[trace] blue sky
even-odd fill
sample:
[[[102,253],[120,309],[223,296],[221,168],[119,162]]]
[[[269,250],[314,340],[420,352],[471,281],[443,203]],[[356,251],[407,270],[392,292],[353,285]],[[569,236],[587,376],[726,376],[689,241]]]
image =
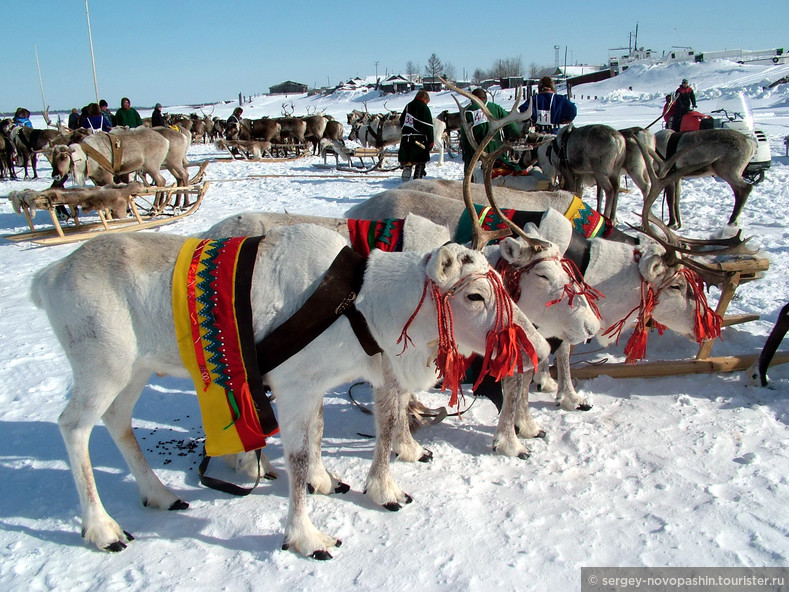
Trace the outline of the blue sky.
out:
[[[206,1],[178,2],[150,0],[121,1],[89,0],[99,92],[115,110],[125,95],[137,106],[172,105],[236,99],[239,93],[246,95],[267,92],[270,86],[288,79],[319,87],[356,76],[404,72],[408,60],[423,67],[432,53],[454,66],[458,76],[489,68],[496,59],[520,57],[524,65],[554,65],[556,44],[563,62],[566,49],[569,63],[606,63],[609,48],[627,46],[629,33],[639,24],[639,44],[661,52],[674,46],[691,46],[697,50],[789,48],[789,2],[785,0],[652,1],[644,2],[566,0],[552,3],[456,1],[449,2],[413,1],[388,2],[336,0],[332,2]],[[0,114],[7,114],[19,106],[40,111],[42,102],[34,50],[37,45],[46,100],[52,109],[76,108],[95,100],[84,0],[44,0],[23,3],[26,12],[4,26],[2,61],[6,81],[0,86]],[[7,18],[12,14],[11,0],[2,0]]]

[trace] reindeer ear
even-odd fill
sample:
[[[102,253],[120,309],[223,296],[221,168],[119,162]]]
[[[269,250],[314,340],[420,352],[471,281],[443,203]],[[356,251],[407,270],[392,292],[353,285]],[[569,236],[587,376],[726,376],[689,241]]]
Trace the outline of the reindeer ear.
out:
[[[508,237],[499,242],[499,246],[501,255],[508,263],[513,264],[517,263],[526,257],[529,254],[525,253],[531,248],[527,244],[512,237]]]
[[[667,267],[661,256],[654,252],[647,252],[642,257],[639,263],[639,270],[643,278],[649,282],[657,282],[657,280],[665,274]]]
[[[429,278],[433,280],[438,286],[443,287],[454,282],[459,276],[461,265],[458,254],[449,245],[445,245],[434,251],[426,268],[426,272]]]

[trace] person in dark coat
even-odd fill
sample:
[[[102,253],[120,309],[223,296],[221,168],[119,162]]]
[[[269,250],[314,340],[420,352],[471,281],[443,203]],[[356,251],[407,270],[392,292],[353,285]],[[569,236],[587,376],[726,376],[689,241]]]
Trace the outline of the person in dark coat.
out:
[[[68,119],[68,129],[75,130],[79,128],[79,122],[80,116],[79,112],[77,108],[72,108],[71,112]]]
[[[151,122],[152,127],[165,126],[165,121],[164,123],[163,115],[161,110],[163,106],[159,103],[156,103],[155,107],[152,113]]]
[[[674,100],[675,108],[672,121],[672,129],[677,132],[680,131],[683,116],[691,110],[697,108],[695,94],[692,88],[690,87],[687,79],[683,79],[680,85],[674,94]]]
[[[413,165],[414,179],[419,179],[425,177],[425,165],[430,159],[430,153],[434,144],[433,118],[428,105],[430,100],[429,93],[423,89],[418,91],[414,99],[407,104],[400,118],[400,122],[402,129],[402,136],[398,153],[398,159],[403,169],[402,180],[407,182],[410,178]]]

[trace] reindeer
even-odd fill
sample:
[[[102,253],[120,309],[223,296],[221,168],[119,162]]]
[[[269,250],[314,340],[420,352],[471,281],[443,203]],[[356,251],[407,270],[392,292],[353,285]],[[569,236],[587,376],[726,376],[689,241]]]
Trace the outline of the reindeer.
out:
[[[39,151],[45,149],[57,138],[61,135],[59,131],[48,129],[36,129],[23,126],[15,126],[10,131],[10,138],[14,143],[17,153],[22,159],[25,173],[24,178],[29,180],[28,166],[31,166],[33,173],[33,179],[37,179],[37,158]]]
[[[563,179],[562,187],[580,196],[583,192],[584,177],[592,176],[597,184],[597,210],[616,223],[616,211],[621,171],[624,167],[626,154],[626,143],[622,134],[609,126],[597,124],[577,127],[569,125],[561,129],[554,140],[541,146],[537,150],[538,164],[545,174],[552,178],[559,176]],[[602,202],[605,195],[605,208]]]
[[[392,432],[404,394],[433,386],[437,369],[455,385],[460,378],[455,356],[481,352],[493,357],[501,369],[517,367],[522,349],[514,343],[515,358],[502,359],[486,335],[516,333],[522,345],[533,350],[537,362],[549,354],[547,344],[501,288],[500,280],[481,253],[450,243],[426,254],[372,252],[364,269],[364,281],[353,306],[365,320],[380,353],[367,355],[347,319],[338,319],[321,335],[262,377],[276,396],[277,414],[289,479],[289,507],[283,547],[317,559],[331,559],[330,548],[340,546],[340,540],[319,531],[310,520],[306,505],[307,485],[320,494],[349,490],[325,469],[320,456],[321,398],[330,387],[360,377],[374,385],[377,430],[376,449],[365,489],[374,502],[394,511],[411,500],[393,479],[389,466]],[[173,319],[173,298],[170,288],[176,258],[188,239],[160,232],[99,236],[37,274],[30,289],[35,304],[45,310],[74,370],[73,394],[58,421],[67,449],[82,508],[83,538],[100,549],[121,552],[132,538],[107,514],[95,485],[88,447],[89,434],[100,417],[135,475],[145,507],[183,511],[189,505],[160,482],[149,466],[131,428],[132,409],[152,372],[187,377],[180,359]],[[315,226],[299,225],[273,229],[258,247],[251,287],[254,340],[259,341],[301,307],[346,243],[336,232]],[[437,321],[446,314],[455,319],[453,334]],[[103,297],[93,297],[99,288]]]
[[[734,194],[734,206],[727,224],[736,226],[753,187],[741,176],[756,150],[756,144],[753,139],[736,130],[726,129],[712,129],[685,132],[675,132],[671,130],[662,130],[655,134],[656,152],[644,146],[645,158],[651,157],[659,166],[652,180],[652,186],[644,204],[643,213],[648,213],[660,192],[665,188],[669,211],[669,228],[681,228],[682,224],[679,202],[681,178],[715,175],[728,183]]]
[[[389,115],[376,115],[371,118],[369,122],[363,124],[360,119],[354,123],[349,134],[349,140],[357,141],[364,147],[369,147],[382,148],[386,146],[399,143],[401,136],[401,129],[399,118]]]
[[[162,187],[167,183],[159,171],[166,159],[173,167],[184,162],[185,154],[170,156],[170,143],[163,134],[153,129],[141,127],[129,130],[116,131],[111,134],[99,132],[87,136],[81,143],[54,147],[52,155],[52,176],[63,183],[71,172],[77,185],[84,185],[86,177],[91,179],[97,185],[107,185],[113,183],[114,177],[125,175],[141,170],[151,176],[157,186]]]
[[[15,180],[17,177],[14,167],[14,161],[17,155],[16,147],[6,130],[6,126],[0,125],[0,179],[10,178]],[[1,123],[7,123],[9,129],[11,120],[7,119]]]
[[[695,329],[696,311],[706,306],[684,270],[688,265],[715,281],[714,276],[688,258],[677,260],[676,250],[648,239],[641,240],[613,231],[618,240],[598,238],[588,240],[573,232],[571,224],[562,216],[547,208],[553,207],[562,212],[566,211],[574,197],[567,192],[526,192],[492,186],[491,191],[500,206],[519,209],[512,218],[537,222],[541,236],[557,244],[566,257],[579,252],[578,266],[584,273],[584,281],[608,297],[596,301],[604,330],[623,320],[631,325],[640,319],[631,316],[638,309],[643,285],[657,294],[657,304],[650,315],[655,321],[682,335],[698,341]],[[464,210],[463,184],[455,180],[413,180],[394,190],[387,190],[349,209],[345,215],[350,218],[377,219],[402,216],[403,212],[411,212],[447,226],[454,237]],[[544,374],[535,380],[547,391],[557,389],[557,404],[566,410],[589,409],[591,404],[577,394],[572,384],[569,366],[569,344],[563,344],[557,352],[558,385]],[[527,400],[524,396],[519,408],[518,433],[525,437],[534,437],[542,432],[528,413]],[[470,185],[471,198],[478,203],[486,202],[486,189],[478,185]],[[607,343],[617,336],[597,334],[599,339]]]
[[[318,154],[320,149],[320,141],[324,136],[328,123],[329,119],[321,114],[311,114],[304,118],[306,130],[303,137],[312,144],[313,150],[313,154]]]

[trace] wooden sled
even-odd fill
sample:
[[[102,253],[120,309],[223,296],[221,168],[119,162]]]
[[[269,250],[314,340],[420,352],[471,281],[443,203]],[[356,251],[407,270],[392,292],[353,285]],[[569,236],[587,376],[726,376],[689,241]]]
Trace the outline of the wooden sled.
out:
[[[615,378],[640,378],[705,373],[731,372],[745,370],[751,366],[759,357],[759,353],[720,357],[709,357],[715,340],[707,340],[702,343],[694,360],[660,361],[631,364],[618,363],[614,364],[605,363],[574,367],[572,372],[573,378],[584,379],[605,375]],[[714,267],[725,275],[716,311],[722,318],[722,327],[738,324],[760,319],[758,314],[750,314],[725,316],[726,311],[739,285],[760,278],[769,267],[769,260],[763,257],[749,256],[739,256],[734,259],[717,262],[704,262]],[[780,364],[789,362],[789,353],[777,353],[770,365]]]
[[[44,229],[36,229],[31,214],[31,207],[23,204],[20,208],[31,231],[2,236],[6,239],[15,242],[29,241],[41,245],[55,245],[87,240],[103,232],[131,232],[161,226],[193,214],[199,207],[211,183],[207,181],[199,185],[192,185],[185,187],[170,186],[161,188],[157,187],[145,187],[130,197],[128,205],[132,215],[122,218],[113,218],[109,210],[97,210],[99,221],[82,222],[72,203],[67,203],[71,208],[75,226],[63,226],[57,215],[56,208],[67,204],[40,195],[35,198],[34,208],[48,211],[52,220],[52,227]],[[177,193],[186,196],[195,196],[193,202],[185,208],[173,207]],[[161,200],[156,199],[157,194],[162,196]]]
[[[206,169],[210,161],[211,160],[207,160],[197,163],[188,163],[186,166],[187,169],[193,167],[199,167],[197,172],[194,176],[189,179],[188,183],[190,186],[197,185],[203,182],[206,174]]]
[[[396,152],[389,151],[385,149],[371,148],[358,148],[346,150],[342,155],[348,159],[347,163],[341,163],[340,158],[341,154],[331,146],[322,149],[324,164],[317,163],[312,165],[317,168],[334,168],[338,171],[358,173],[363,174],[376,171],[381,172],[387,172],[396,170],[400,168],[399,162],[395,166],[387,167],[383,165],[387,157],[396,157]],[[335,159],[335,165],[330,165],[327,161],[328,155],[333,155]],[[354,163],[354,159],[358,159],[358,163]]]

